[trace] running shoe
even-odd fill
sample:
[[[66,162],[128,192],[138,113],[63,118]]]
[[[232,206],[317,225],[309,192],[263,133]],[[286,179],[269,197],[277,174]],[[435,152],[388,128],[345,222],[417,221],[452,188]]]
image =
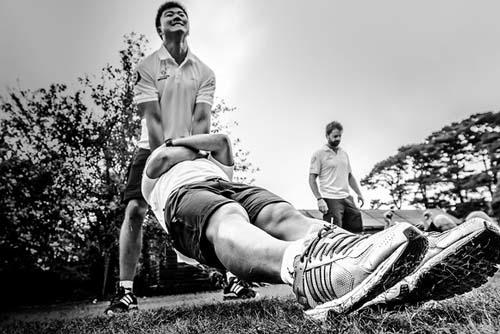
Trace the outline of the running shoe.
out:
[[[252,289],[248,283],[235,277],[230,277],[227,285],[223,291],[223,300],[240,299],[248,299],[256,297],[257,293]]]
[[[112,315],[118,313],[124,313],[133,310],[137,310],[138,308],[137,298],[135,296],[132,292],[127,290],[122,287],[118,287],[118,291],[112,299],[109,306],[104,312],[107,315]]]
[[[373,235],[359,235],[348,232],[338,227],[326,227],[319,231],[316,237],[312,238],[303,253],[295,258],[294,265],[294,278],[293,289],[299,303],[305,306],[305,314],[317,320],[325,320],[329,313],[341,314],[353,311],[391,287],[416,269],[426,252],[428,243],[424,235],[409,223],[400,223],[394,226]]]
[[[377,305],[386,306],[394,306],[402,304],[422,302],[430,300],[441,300],[465,293],[486,283],[489,277],[494,275],[500,262],[500,227],[492,221],[477,217],[468,220],[455,228],[442,233],[430,232],[427,236],[429,243],[429,249],[422,262],[415,272],[410,275],[393,287],[362,307]]]

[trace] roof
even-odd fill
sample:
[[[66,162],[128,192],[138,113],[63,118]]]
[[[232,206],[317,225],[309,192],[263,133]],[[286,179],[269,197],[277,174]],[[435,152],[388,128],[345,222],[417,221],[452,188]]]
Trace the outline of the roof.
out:
[[[425,211],[430,211],[433,216],[440,214],[444,214],[448,216],[457,223],[461,221],[455,217],[445,213],[442,209],[430,209],[428,210],[393,210],[393,215],[392,222],[408,222],[414,225],[421,224],[423,220],[423,215]],[[384,214],[390,210],[384,210],[370,209],[368,210],[360,210],[362,215],[363,225],[363,230],[378,230],[383,229],[385,225]],[[298,210],[304,215],[311,218],[322,219],[322,213],[318,210]]]

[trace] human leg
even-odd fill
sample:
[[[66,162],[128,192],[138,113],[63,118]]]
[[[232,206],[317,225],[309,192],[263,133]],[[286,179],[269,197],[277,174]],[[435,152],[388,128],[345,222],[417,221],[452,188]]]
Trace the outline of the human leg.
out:
[[[125,210],[125,214],[120,231],[119,240],[119,285],[117,291],[105,313],[109,315],[119,312],[125,312],[132,309],[137,309],[137,300],[133,293],[133,282],[136,268],[142,248],[142,224],[147,211],[147,205],[142,196],[141,189],[141,182],[144,165],[151,151],[143,149],[139,149],[134,152],[131,164],[130,163],[126,188],[124,193],[123,200],[127,205]]]
[[[320,233],[317,237],[310,240],[304,240],[306,256],[301,252],[294,253],[294,290],[300,303],[312,309],[307,313],[316,318],[322,318],[331,310],[341,313],[352,311],[394,284],[415,269],[424,253],[427,241],[415,228],[408,224],[402,223],[377,235],[367,236],[358,236],[338,228],[333,229],[325,234]],[[222,207],[215,212],[210,219],[206,231],[208,241],[213,245],[215,253],[223,265],[237,275],[246,279],[273,282],[279,282],[281,268],[285,258],[285,250],[294,243],[279,240],[250,224],[243,208],[236,204],[230,204]]]
[[[213,213],[209,219],[206,229],[206,238],[212,246],[217,257],[224,267],[239,277],[256,281],[265,281],[274,283],[281,282],[281,267],[283,254],[289,243],[279,240],[273,237],[250,223],[247,213],[238,203],[231,203],[223,206]]]
[[[120,230],[119,247],[119,273],[120,281],[133,280],[135,275],[136,268],[140,255],[142,247],[142,226],[147,210],[147,203],[142,199],[133,199],[128,202],[125,212],[125,216]]]
[[[288,241],[294,241],[303,238],[312,233],[318,231],[324,226],[324,222],[319,220],[310,218],[303,215],[290,204],[280,197],[263,188],[241,184],[236,184],[225,182],[223,186],[229,188],[231,192],[230,198],[239,203],[245,210],[248,214],[251,223],[277,239]]]
[[[332,225],[335,225],[344,228],[342,224],[343,224],[343,222],[344,210],[345,210],[342,199],[337,199],[325,198],[325,202],[327,203],[328,209],[327,213],[323,215],[323,220]]]
[[[360,211],[355,205],[352,196],[350,196],[343,200],[344,211],[342,219],[342,227],[347,230],[353,233],[360,233],[363,231],[362,216]]]
[[[323,221],[307,217],[302,214],[290,204],[286,202],[279,202],[277,203],[272,203],[263,207],[256,217],[253,224],[263,230],[267,233],[280,240],[291,241],[297,240],[305,237],[310,234],[318,231],[326,225]]]
[[[415,268],[425,249],[426,241],[419,231],[408,224],[401,224],[378,235],[370,236],[359,236],[336,227],[327,229],[316,234],[293,242],[280,240],[251,224],[253,214],[248,213],[244,208],[223,196],[206,191],[199,186],[176,196],[171,197],[165,213],[167,225],[172,212],[176,222],[174,227],[169,227],[176,245],[183,248],[178,250],[211,266],[224,266],[240,277],[251,280],[292,283],[299,302],[311,309],[308,313],[315,317],[323,317],[332,309],[339,313],[352,311],[387,288],[398,282]],[[218,205],[214,208],[210,208],[214,203]]]

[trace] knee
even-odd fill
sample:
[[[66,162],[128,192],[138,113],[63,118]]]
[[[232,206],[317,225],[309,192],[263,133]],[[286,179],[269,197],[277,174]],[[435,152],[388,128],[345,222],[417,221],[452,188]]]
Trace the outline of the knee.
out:
[[[236,203],[230,203],[219,208],[211,215],[205,228],[205,234],[209,241],[214,243],[218,240],[232,239],[231,238],[235,232],[234,227],[238,221],[249,223],[248,215],[242,206]]]
[[[303,215],[288,203],[278,203],[274,205],[271,213],[270,222],[274,223],[274,224],[278,225],[294,220],[299,219],[303,219]]]
[[[147,205],[144,201],[140,200],[130,200],[127,205],[126,210],[125,216],[129,223],[135,227],[139,227],[142,226],[143,221],[145,217],[147,210]]]
[[[225,205],[224,205],[218,209],[216,211],[213,215],[224,216],[224,217],[233,216],[246,217],[248,216],[244,208],[240,205],[236,203],[230,203]]]

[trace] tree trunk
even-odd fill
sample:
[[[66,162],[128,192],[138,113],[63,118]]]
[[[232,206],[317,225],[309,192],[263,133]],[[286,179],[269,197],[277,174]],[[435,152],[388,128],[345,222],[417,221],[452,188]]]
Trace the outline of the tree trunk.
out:
[[[107,250],[104,255],[104,271],[102,288],[101,293],[101,297],[103,297],[105,296],[108,279],[109,269],[110,265],[110,261],[111,257],[109,252]]]

